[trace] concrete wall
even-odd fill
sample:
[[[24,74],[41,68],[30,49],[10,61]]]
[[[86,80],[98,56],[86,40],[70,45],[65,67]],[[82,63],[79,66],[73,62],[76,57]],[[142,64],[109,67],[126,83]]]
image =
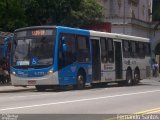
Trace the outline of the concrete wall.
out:
[[[103,10],[104,12],[105,18],[110,18],[110,17],[114,18],[118,17],[122,18],[126,17],[124,18],[135,18],[146,22],[150,22],[152,17],[150,14],[152,9],[152,0],[98,0],[101,4],[103,6]]]
[[[110,22],[112,26],[111,28],[111,32],[116,33],[126,34],[136,36],[142,37],[149,38],[152,44],[152,51],[154,52],[155,47],[159,44],[160,44],[160,25],[158,29],[159,30],[154,31],[154,28],[157,23],[153,23],[152,21],[152,17],[150,13],[152,13],[152,0],[98,0],[101,4],[103,7],[105,18],[104,16],[104,21],[106,22]],[[155,31],[155,35],[154,33]]]

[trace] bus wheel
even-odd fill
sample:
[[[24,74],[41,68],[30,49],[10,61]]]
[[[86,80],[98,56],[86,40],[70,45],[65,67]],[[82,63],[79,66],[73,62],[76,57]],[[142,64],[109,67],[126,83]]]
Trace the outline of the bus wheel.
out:
[[[134,74],[134,84],[138,84],[140,79],[140,75],[139,71],[136,70]]]
[[[79,90],[84,88],[85,84],[85,76],[83,72],[79,72],[77,76],[77,83],[76,88],[79,89]]]
[[[45,91],[45,86],[41,85],[37,85],[35,86],[37,90],[38,91]]]
[[[127,70],[126,77],[126,85],[127,85],[129,86],[133,84],[132,76],[132,72],[129,70]]]

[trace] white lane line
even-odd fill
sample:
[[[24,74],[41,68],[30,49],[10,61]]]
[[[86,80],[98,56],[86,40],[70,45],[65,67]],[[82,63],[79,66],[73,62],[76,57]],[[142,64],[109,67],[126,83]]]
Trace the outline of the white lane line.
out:
[[[58,94],[59,93],[48,93],[46,94],[36,94],[24,96],[25,95],[21,96],[8,97],[2,96],[4,97],[0,97],[0,101],[2,99],[12,99],[23,98],[28,97],[26,98],[39,96],[53,95]]]
[[[52,105],[65,104],[70,103],[81,102],[88,101],[97,100],[109,98],[113,98],[126,96],[137,95],[151,93],[160,92],[160,90],[155,90],[153,91],[147,91],[135,93],[124,94],[109,96],[107,96],[95,98],[82,99],[76,100],[66,101],[51,103],[42,104],[30,105],[26,106],[16,107],[6,108],[0,109],[0,111],[5,111],[10,110],[21,109],[28,108],[37,107],[48,106]]]

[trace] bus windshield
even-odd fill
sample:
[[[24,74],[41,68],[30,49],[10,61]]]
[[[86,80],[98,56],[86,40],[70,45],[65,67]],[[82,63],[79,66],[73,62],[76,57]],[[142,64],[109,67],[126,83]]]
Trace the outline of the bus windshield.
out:
[[[53,64],[54,56],[55,40],[55,36],[42,36],[38,37],[32,37],[26,38],[28,37],[21,38],[17,38],[15,41],[15,46],[13,52],[14,50],[13,57],[13,63],[12,61],[13,66],[21,67],[23,66],[27,67],[28,66],[38,66],[36,67],[45,66],[49,66]]]

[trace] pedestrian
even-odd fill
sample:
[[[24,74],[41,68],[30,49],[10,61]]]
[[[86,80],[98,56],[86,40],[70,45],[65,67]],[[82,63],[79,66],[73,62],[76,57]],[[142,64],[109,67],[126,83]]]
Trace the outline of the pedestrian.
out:
[[[155,77],[158,77],[159,69],[159,65],[156,61],[154,67],[155,65]]]
[[[153,71],[153,77],[157,77],[158,75],[159,67],[158,63],[154,60],[153,61],[152,69]]]
[[[0,61],[0,84],[4,84],[5,80],[4,76],[4,72],[3,67],[1,63],[2,59]]]
[[[5,84],[6,82],[9,83],[10,81],[9,72],[8,74],[7,67],[7,63],[5,57],[3,57],[0,62],[0,65],[2,70],[3,78],[2,76],[3,80],[2,78],[2,84]]]

